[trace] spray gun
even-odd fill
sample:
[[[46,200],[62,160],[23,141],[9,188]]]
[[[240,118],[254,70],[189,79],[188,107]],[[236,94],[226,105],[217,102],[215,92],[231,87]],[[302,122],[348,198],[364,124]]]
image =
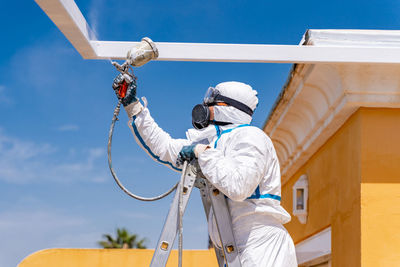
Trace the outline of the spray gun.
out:
[[[125,62],[121,65],[115,62],[111,62],[119,71],[123,71],[126,70],[127,66],[131,65],[135,67],[139,67],[145,64],[151,60],[157,58],[159,54],[158,55],[158,50],[155,44],[150,38],[146,37],[144,37],[137,45],[129,50],[127,54],[127,58]]]
[[[134,47],[129,50],[127,54],[127,58],[125,62],[121,65],[115,61],[111,62],[116,68],[119,72],[123,74],[124,80],[122,84],[119,89],[119,95],[121,99],[125,97],[127,89],[130,83],[136,81],[136,77],[134,76],[132,66],[139,67],[145,64],[151,60],[158,58],[158,50],[156,46],[153,41],[149,37],[145,37]]]
[[[119,113],[122,100],[125,96],[128,88],[131,83],[136,83],[137,77],[134,75],[132,66],[139,67],[145,64],[151,60],[158,58],[158,50],[155,45],[153,41],[149,38],[145,37],[135,46],[129,50],[127,54],[127,58],[124,63],[120,65],[120,64],[114,61],[110,63],[122,74],[124,79],[122,83],[118,89],[118,94],[120,97],[119,102],[114,112],[114,116],[115,120],[118,120],[117,117]]]
[[[115,61],[111,63],[113,64],[116,68],[123,76],[123,80],[122,84],[118,87],[118,93],[120,97],[117,106],[114,111],[114,114],[110,128],[109,134],[108,145],[108,162],[111,173],[114,179],[117,184],[125,193],[134,198],[138,200],[145,201],[153,201],[161,199],[168,195],[172,192],[177,188],[178,183],[166,192],[158,196],[154,197],[142,197],[135,194],[131,192],[126,188],[122,184],[119,180],[112,166],[111,148],[112,146],[112,138],[116,121],[118,120],[118,117],[122,100],[126,95],[128,87],[132,83],[136,83],[136,76],[134,76],[132,67],[139,67],[145,64],[151,60],[158,58],[158,51],[153,41],[149,38],[145,37],[134,47],[128,51],[126,61],[121,65]]]

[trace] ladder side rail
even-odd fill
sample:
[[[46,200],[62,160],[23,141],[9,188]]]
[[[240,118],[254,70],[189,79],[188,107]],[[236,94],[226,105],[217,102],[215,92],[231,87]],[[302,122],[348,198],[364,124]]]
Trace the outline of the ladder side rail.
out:
[[[150,267],[165,267],[166,265],[171,251],[178,231],[178,220],[179,212],[178,208],[179,198],[179,193],[182,189],[181,184],[179,184],[170,207],[167,217],[165,221],[163,229],[154,252]],[[195,174],[193,173],[192,166],[188,165],[188,171],[186,176],[184,180],[183,191],[184,192],[183,196],[182,207],[184,213],[194,185],[195,179]]]
[[[210,197],[216,223],[222,245],[222,247],[226,262],[226,266],[231,267],[241,267],[240,257],[236,243],[234,237],[231,217],[226,199],[224,194],[217,189],[206,182],[207,188],[208,193]]]
[[[210,210],[211,208],[211,202],[207,188],[205,183],[206,183],[204,178],[199,178],[199,176],[196,180],[196,187],[198,187],[200,192],[201,197],[207,221],[208,222]],[[225,261],[222,249],[220,249],[213,244],[214,250],[217,258],[218,266],[220,267],[224,267],[225,263]]]

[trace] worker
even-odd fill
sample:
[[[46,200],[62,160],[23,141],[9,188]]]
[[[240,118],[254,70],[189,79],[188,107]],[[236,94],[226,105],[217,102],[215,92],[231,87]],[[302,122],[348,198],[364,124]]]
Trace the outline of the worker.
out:
[[[192,111],[192,123],[195,128],[187,130],[186,139],[174,139],[159,127],[150,114],[146,99],[142,97],[143,105],[136,96],[136,84],[131,82],[125,97],[122,102],[130,120],[129,125],[138,144],[155,160],[177,171],[181,171],[182,162],[197,159],[202,172],[208,181],[227,196],[232,221],[234,237],[237,245],[242,265],[246,267],[251,266],[292,267],[297,266],[294,244],[289,234],[282,225],[290,221],[290,216],[280,204],[281,196],[281,182],[279,162],[273,145],[269,137],[261,129],[249,125],[254,111],[258,103],[257,92],[249,85],[239,82],[224,82],[208,89],[202,103],[195,106]],[[209,216],[209,235],[215,246],[220,247],[220,241],[211,209]],[[118,96],[118,90],[124,80],[124,76],[120,74],[114,81],[113,87]]]

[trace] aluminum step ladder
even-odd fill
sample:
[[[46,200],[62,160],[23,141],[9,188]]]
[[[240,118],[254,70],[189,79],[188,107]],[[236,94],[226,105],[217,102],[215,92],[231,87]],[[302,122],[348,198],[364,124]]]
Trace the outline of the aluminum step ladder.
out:
[[[179,184],[172,202],[151,262],[150,267],[162,267],[166,266],[172,248],[180,227],[179,222],[179,217],[180,209],[183,216],[185,210],[192,191],[193,187],[199,188],[206,217],[208,222],[208,215],[212,207],[222,247],[221,249],[214,247],[218,262],[220,267],[226,266],[231,267],[241,267],[240,259],[237,247],[234,238],[231,218],[226,198],[219,190],[214,187],[206,180],[199,167],[196,161],[192,161],[190,165],[185,162],[182,172],[181,182]],[[180,200],[180,191],[182,193]]]

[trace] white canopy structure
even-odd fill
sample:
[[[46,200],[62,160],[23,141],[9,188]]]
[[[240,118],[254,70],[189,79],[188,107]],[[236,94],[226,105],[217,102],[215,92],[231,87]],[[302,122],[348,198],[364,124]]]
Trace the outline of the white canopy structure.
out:
[[[236,44],[190,43],[162,42],[155,42],[159,52],[158,60],[167,61],[198,61],[221,62],[242,62],[265,63],[400,63],[400,31],[387,31],[386,39],[393,41],[393,46],[379,47],[379,42],[366,46],[348,46],[341,44],[324,44],[316,46],[307,44],[307,34],[301,45],[272,45]],[[90,26],[73,0],[35,0],[44,11],[62,32],[84,59],[125,59],[127,51],[138,42],[106,41],[100,41],[96,40]],[[374,36],[374,31],[363,31],[365,37]],[[344,41],[349,31],[345,31],[342,35]],[[325,30],[322,34],[327,34]]]

